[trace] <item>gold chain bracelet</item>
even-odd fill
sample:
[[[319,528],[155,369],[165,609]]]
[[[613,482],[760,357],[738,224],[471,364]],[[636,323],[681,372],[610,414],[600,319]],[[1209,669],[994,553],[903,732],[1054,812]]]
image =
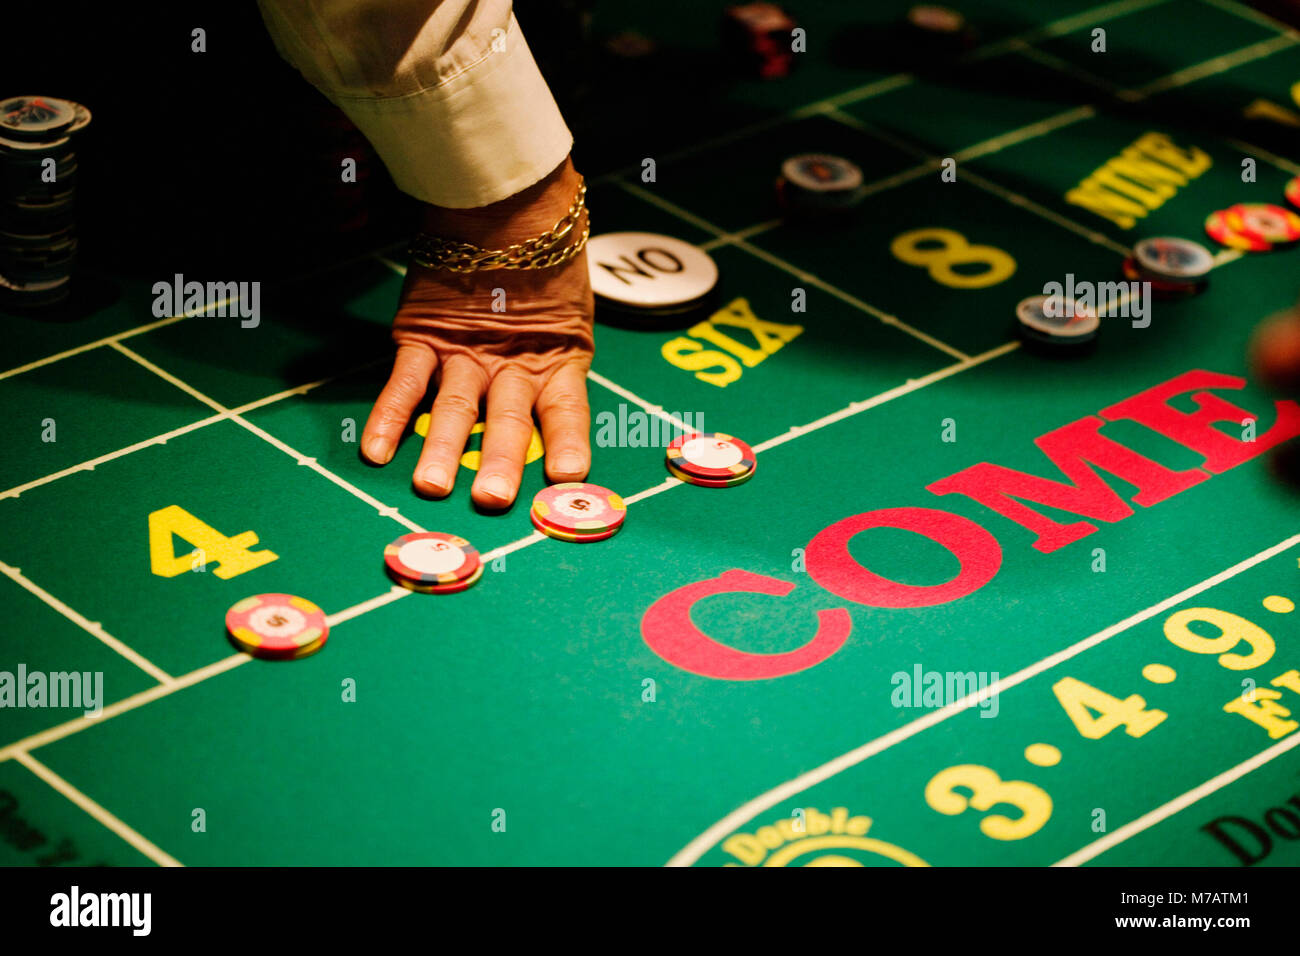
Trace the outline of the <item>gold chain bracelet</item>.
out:
[[[573,258],[584,248],[590,233],[589,216],[584,217],[586,187],[584,178],[580,177],[575,200],[567,212],[552,229],[532,239],[497,250],[487,250],[471,243],[422,234],[416,236],[409,249],[410,258],[421,267],[462,273],[498,269],[545,269],[562,264]],[[573,241],[566,244],[579,220],[583,220],[581,230]]]

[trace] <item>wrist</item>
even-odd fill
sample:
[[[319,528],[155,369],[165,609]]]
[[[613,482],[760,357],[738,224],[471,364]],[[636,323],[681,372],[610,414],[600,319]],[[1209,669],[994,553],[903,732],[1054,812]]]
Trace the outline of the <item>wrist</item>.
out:
[[[427,234],[474,244],[484,248],[501,248],[525,241],[552,228],[558,219],[564,216],[572,204],[581,178],[574,167],[570,158],[566,158],[558,167],[537,183],[503,200],[486,206],[458,209],[425,204],[421,217],[421,230]]]

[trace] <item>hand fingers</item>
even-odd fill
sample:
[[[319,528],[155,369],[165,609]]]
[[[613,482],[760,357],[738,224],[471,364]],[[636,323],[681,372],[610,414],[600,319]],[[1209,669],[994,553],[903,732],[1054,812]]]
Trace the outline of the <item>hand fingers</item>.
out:
[[[552,482],[579,481],[586,477],[590,467],[590,453],[589,438],[590,414],[586,388],[586,363],[570,362],[560,367],[552,376],[543,389],[536,403],[546,451],[546,474]]]
[[[413,485],[422,495],[445,496],[452,491],[459,466],[459,459],[478,416],[479,400],[486,384],[486,375],[476,362],[453,356],[444,364],[442,377],[432,409],[429,427],[413,479]]]
[[[532,411],[535,395],[533,378],[526,370],[508,367],[495,376],[488,390],[488,406],[480,469],[472,489],[473,500],[482,507],[501,508],[508,506],[516,496],[533,427]]]
[[[364,456],[372,463],[382,465],[390,461],[411,415],[425,394],[430,379],[437,366],[437,355],[427,345],[408,343],[399,346],[390,377],[373,406],[364,429],[361,447]]]

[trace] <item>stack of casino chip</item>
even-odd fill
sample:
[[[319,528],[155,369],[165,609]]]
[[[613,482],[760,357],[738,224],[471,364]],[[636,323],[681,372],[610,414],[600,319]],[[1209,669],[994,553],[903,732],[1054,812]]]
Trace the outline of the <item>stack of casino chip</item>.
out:
[[[1084,349],[1095,341],[1101,323],[1095,312],[1069,298],[1036,294],[1019,302],[1016,309],[1018,332],[1027,345],[1052,352]]]
[[[305,657],[321,649],[327,641],[329,629],[325,614],[317,605],[303,598],[283,593],[266,593],[245,598],[230,608],[226,615],[226,629],[231,642],[239,649],[255,657],[277,660],[289,660]]]
[[[1214,266],[1214,255],[1199,243],[1178,237],[1158,236],[1142,239],[1133,246],[1133,255],[1123,261],[1122,270],[1125,277],[1131,281],[1149,282],[1154,295],[1163,298],[1181,298],[1193,296],[1205,290],[1208,284],[1208,275]]]
[[[793,32],[797,26],[794,20],[778,5],[766,1],[728,6],[724,11],[723,30],[723,48],[741,73],[766,79],[786,77],[793,69],[796,61],[793,46]]]
[[[781,173],[776,182],[777,201],[788,218],[819,220],[841,217],[857,208],[865,195],[865,182],[861,168],[849,160],[842,157],[826,154],[799,154],[786,159],[782,164]]]
[[[474,585],[483,575],[483,567],[479,553],[465,538],[442,532],[417,532],[401,536],[385,547],[384,557],[387,573],[399,585],[413,591],[429,594],[443,594],[460,592]]]
[[[89,124],[92,115],[85,107],[71,101],[39,96],[18,96],[0,101],[0,306],[27,308],[57,304],[69,297],[77,244],[72,222],[77,166],[71,137]]]
[[[1241,203],[1214,212],[1206,219],[1205,230],[1210,237],[1224,246],[1245,252],[1266,252],[1300,242],[1300,215],[1278,205],[1262,203]]]
[[[530,509],[530,519],[537,530],[554,539],[575,543],[589,543],[610,538],[620,530],[626,517],[626,505],[619,495],[607,488],[594,484],[579,482],[569,482],[552,485],[543,489],[535,496]]]
[[[681,435],[672,441],[667,448],[665,462],[670,473],[681,481],[702,487],[719,488],[733,487],[751,479],[756,471],[756,454],[747,443],[731,435],[720,433],[701,432]]]

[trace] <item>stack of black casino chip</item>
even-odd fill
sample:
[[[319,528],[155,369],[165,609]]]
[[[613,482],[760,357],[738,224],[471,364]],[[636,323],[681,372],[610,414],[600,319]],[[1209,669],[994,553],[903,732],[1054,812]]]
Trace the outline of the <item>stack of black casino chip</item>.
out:
[[[90,110],[72,101],[40,96],[19,96],[0,100],[0,307],[24,309],[51,306],[66,300],[71,293],[71,279],[77,248],[73,217],[77,164],[72,137],[90,123]]]

